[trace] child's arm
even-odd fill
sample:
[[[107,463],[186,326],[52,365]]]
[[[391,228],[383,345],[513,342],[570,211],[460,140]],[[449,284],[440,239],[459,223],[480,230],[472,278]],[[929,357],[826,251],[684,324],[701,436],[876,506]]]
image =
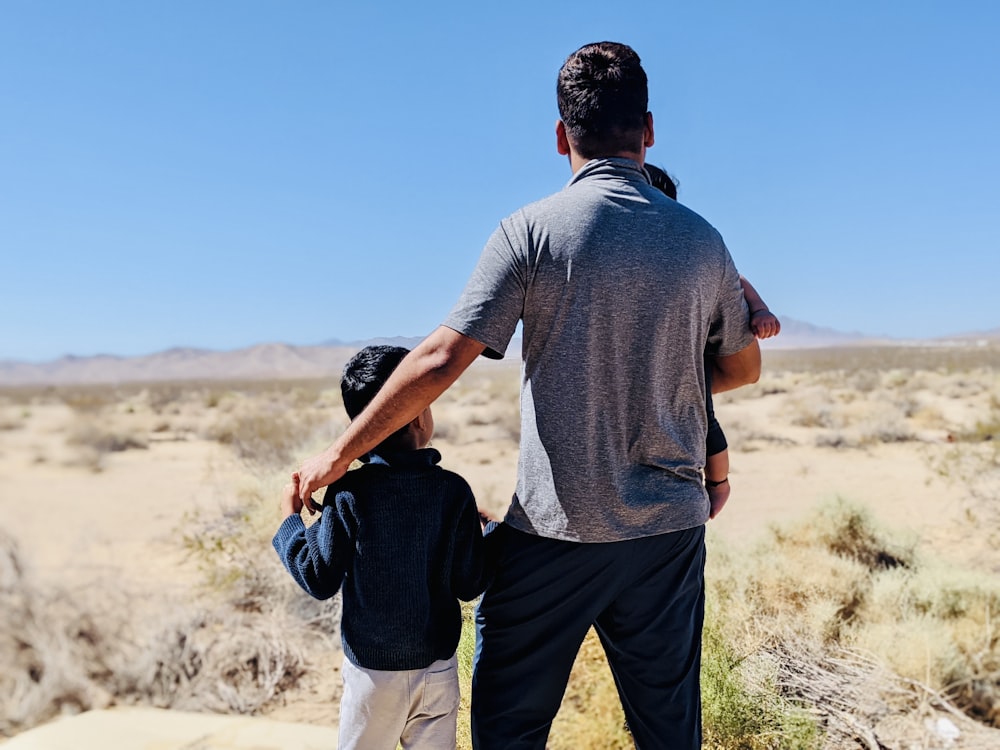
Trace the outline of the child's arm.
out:
[[[465,602],[475,598],[484,591],[492,575],[492,565],[488,563],[487,542],[483,534],[483,525],[471,489],[463,482],[462,492],[464,496],[455,530],[454,550],[452,564],[451,584],[454,595]]]
[[[303,505],[299,497],[298,475],[293,475],[293,482],[284,488],[280,506],[284,520],[273,538],[272,543],[280,559],[293,578],[305,592],[318,599],[328,599],[335,595],[343,582],[350,551],[352,547],[347,529],[336,507],[324,507],[320,520],[307,529],[299,515]]]
[[[780,321],[769,310],[767,305],[757,291],[747,279],[741,275],[740,281],[750,312],[750,328],[758,338],[764,339],[777,335],[780,331]]]

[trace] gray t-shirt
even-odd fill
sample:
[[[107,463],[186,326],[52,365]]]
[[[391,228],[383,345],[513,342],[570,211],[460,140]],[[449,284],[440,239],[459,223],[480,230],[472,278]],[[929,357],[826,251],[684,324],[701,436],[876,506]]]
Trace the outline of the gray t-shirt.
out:
[[[718,232],[699,216],[651,186],[641,166],[629,159],[612,158],[588,161],[564,189],[505,218],[489,240],[463,294],[443,324],[486,345],[492,354],[505,351],[519,320],[523,320],[520,453],[516,492],[505,520],[517,529],[547,537],[584,542],[618,541],[692,528],[708,521],[709,504],[699,475],[704,464],[706,432],[704,355],[732,355],[752,343],[747,310],[737,270]]]

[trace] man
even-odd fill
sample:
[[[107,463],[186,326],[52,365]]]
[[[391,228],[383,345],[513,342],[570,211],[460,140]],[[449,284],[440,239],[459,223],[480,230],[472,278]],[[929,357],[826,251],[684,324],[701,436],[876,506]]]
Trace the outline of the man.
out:
[[[543,748],[581,641],[593,623],[604,645],[630,728],[638,748],[692,748],[700,746],[700,638],[703,616],[704,527],[710,509],[702,478],[706,428],[703,354],[712,354],[715,392],[757,381],[761,354],[750,331],[737,271],[718,233],[698,216],[651,186],[641,166],[654,139],[645,75],[637,55],[626,45],[605,42],[584,46],[569,57],[558,74],[557,151],[568,157],[574,176],[565,189],[506,218],[488,242],[465,291],[446,321],[406,358],[374,402],[328,450],[301,466],[302,499],[342,475],[351,461],[424,410],[478,355],[499,356],[522,320],[521,448],[516,492],[505,520],[499,570],[480,603],[472,711],[474,745],[484,749]]]

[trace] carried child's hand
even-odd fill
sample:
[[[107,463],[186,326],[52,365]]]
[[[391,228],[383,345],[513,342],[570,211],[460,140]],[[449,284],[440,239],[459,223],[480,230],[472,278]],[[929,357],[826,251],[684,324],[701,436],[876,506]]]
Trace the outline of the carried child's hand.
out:
[[[286,518],[292,515],[297,515],[302,511],[303,503],[299,496],[299,473],[293,473],[292,478],[292,482],[286,485],[283,490],[280,507],[283,517]]]
[[[780,321],[768,309],[761,309],[752,313],[750,317],[750,327],[755,336],[760,339],[765,339],[775,336],[779,333],[781,328]]]

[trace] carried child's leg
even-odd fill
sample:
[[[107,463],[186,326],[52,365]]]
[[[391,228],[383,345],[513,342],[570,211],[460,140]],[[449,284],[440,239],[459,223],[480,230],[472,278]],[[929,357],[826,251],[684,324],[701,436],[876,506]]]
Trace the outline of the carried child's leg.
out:
[[[438,750],[442,748],[455,748],[457,741],[457,720],[460,697],[457,660],[457,655],[453,655],[450,659],[437,661],[425,669],[414,674],[411,684],[411,714],[403,730],[400,742],[403,750]]]
[[[728,478],[729,472],[729,463],[728,448],[706,457],[705,478],[705,483],[710,502],[710,518],[715,518],[722,510],[730,496],[731,486]]]
[[[344,689],[340,709],[339,750],[396,750],[409,712],[409,672],[368,670],[353,664],[345,656],[342,669]]]

